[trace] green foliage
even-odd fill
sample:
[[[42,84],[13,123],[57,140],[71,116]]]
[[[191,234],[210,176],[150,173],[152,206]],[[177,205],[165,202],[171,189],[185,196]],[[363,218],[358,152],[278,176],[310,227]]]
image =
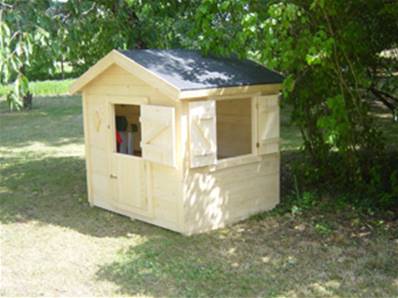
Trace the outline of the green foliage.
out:
[[[326,106],[330,113],[318,118],[317,127],[323,130],[325,142],[335,149],[345,151],[349,150],[349,146],[351,145],[350,134],[350,128],[349,119],[345,105],[344,99],[340,94],[335,97],[331,97],[326,100]]]
[[[381,50],[397,47],[397,41],[394,32],[398,32],[398,4],[379,1],[290,0],[265,3],[259,11],[259,4],[243,1],[233,5],[229,10],[230,15],[222,12],[222,7],[230,7],[229,1],[206,1],[202,3],[197,19],[204,40],[201,46],[204,51],[215,50],[222,55],[233,52],[260,60],[266,64],[283,72],[287,76],[283,86],[284,101],[293,107],[292,122],[299,127],[304,139],[304,149],[309,158],[297,168],[301,178],[299,183],[308,182],[319,185],[326,180],[329,188],[344,190],[355,188],[366,191],[366,185],[373,184],[377,191],[372,192],[378,200],[382,198],[386,184],[391,187],[388,176],[378,180],[373,177],[372,171],[377,170],[383,151],[383,140],[380,132],[376,130],[372,118],[369,113],[369,104],[365,99],[370,98],[369,86],[378,82],[378,77],[368,69],[386,70],[385,73],[391,73],[392,62],[387,68],[380,59]]]
[[[329,236],[333,231],[333,229],[328,223],[324,222],[317,222],[314,227],[316,232],[322,236]]]
[[[0,22],[0,83],[7,83],[12,79],[14,82],[14,88],[7,95],[7,101],[9,108],[18,110],[23,107],[26,99],[30,97],[29,87],[27,73],[27,68],[31,67],[31,62],[40,56],[46,54],[42,51],[48,44],[48,33],[41,26],[41,22],[45,17],[45,10],[48,6],[47,1],[39,1],[35,2],[29,1],[1,1]]]
[[[58,42],[55,45],[60,56],[59,61],[68,61],[76,74],[80,74],[113,49],[156,48],[181,47],[183,43],[190,44],[186,40],[185,33],[189,28],[186,22],[188,16],[194,12],[195,2],[185,1],[147,1],[143,2],[134,0],[116,1],[90,1],[71,0],[64,3],[53,4],[55,13],[53,19],[62,30],[56,30],[51,33]]]
[[[385,192],[394,190],[394,175],[391,167],[381,168],[384,151],[384,141],[370,114],[369,100],[379,96],[394,100],[394,94],[398,94],[398,61],[393,54],[384,54],[385,50],[397,49],[398,15],[398,3],[394,1],[364,0],[353,1],[337,0],[287,0],[267,1],[231,0],[179,1],[144,1],[132,0],[110,1],[77,0],[61,1],[17,1],[7,0],[0,3],[2,10],[0,21],[0,82],[5,83],[15,80],[14,89],[6,96],[11,108],[19,109],[30,94],[28,79],[79,75],[112,49],[151,48],[187,48],[200,49],[204,52],[224,56],[235,55],[256,60],[283,73],[286,78],[283,84],[283,103],[292,106],[292,123],[299,128],[304,140],[303,148],[308,158],[296,167],[300,184],[308,182],[323,189],[344,190],[355,188],[362,194],[367,193],[381,202],[395,200]],[[390,107],[398,118],[398,110]]]
[[[369,1],[317,0],[292,0],[265,2],[209,0],[201,3],[196,16],[194,34],[199,36],[199,46],[206,52],[212,51],[220,55],[228,55],[235,52],[241,56],[255,59],[281,71],[286,78],[283,84],[284,101],[293,107],[292,122],[299,127],[304,140],[304,150],[308,155],[308,159],[296,166],[300,184],[311,182],[319,189],[330,191],[342,191],[356,189],[360,196],[366,194],[373,197],[373,201],[385,201],[385,194],[393,189],[391,167],[381,169],[384,144],[381,132],[377,130],[369,111],[369,99],[373,98],[369,88],[374,86],[394,94],[398,85],[394,74],[398,69],[398,61],[379,54],[384,50],[398,47],[396,34],[398,30],[398,3],[373,0]],[[377,179],[373,172],[379,173],[381,177]],[[398,197],[393,195],[396,203]]]
[[[7,0],[0,3],[2,14],[0,18],[0,66],[1,70],[0,83],[4,84],[14,80],[14,90],[7,96],[11,108],[20,109],[29,90],[21,88],[26,78],[33,79],[64,78],[74,76],[78,76],[114,48],[124,49],[154,47],[154,48],[179,47],[190,44],[185,33],[189,28],[186,21],[194,12],[195,3],[172,1],[148,1],[143,2],[134,0],[116,1],[89,1],[71,0],[66,2],[41,0],[37,1],[19,1]]]
[[[198,47],[205,53],[210,53],[222,56],[227,56],[232,54],[241,57],[249,57],[257,60],[260,58],[262,50],[260,45],[264,37],[262,20],[266,17],[267,11],[267,3],[259,1],[249,1],[245,0],[241,1],[223,0],[218,1],[212,0],[200,1],[200,3],[193,18],[194,25],[191,31],[191,38],[194,42],[194,45]]]
[[[292,215],[298,215],[305,211],[310,209],[316,205],[318,197],[313,193],[309,192],[305,192],[300,196],[296,195],[294,199],[291,201],[292,207],[291,205],[290,211]]]

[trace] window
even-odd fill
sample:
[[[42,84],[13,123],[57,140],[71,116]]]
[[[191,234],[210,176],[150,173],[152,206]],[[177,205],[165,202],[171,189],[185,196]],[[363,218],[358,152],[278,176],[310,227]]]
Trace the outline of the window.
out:
[[[141,126],[139,121],[141,112],[141,109],[139,105],[114,104],[115,126],[115,144],[116,148],[115,152],[142,157],[141,142]]]
[[[216,101],[216,120],[217,142],[217,159],[222,159],[250,154],[252,153],[252,117],[251,98],[242,98],[240,99],[233,99]]]

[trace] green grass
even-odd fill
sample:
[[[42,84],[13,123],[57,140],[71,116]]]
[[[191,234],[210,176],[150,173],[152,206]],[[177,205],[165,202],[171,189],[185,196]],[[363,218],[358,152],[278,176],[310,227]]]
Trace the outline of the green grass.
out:
[[[282,198],[282,205],[274,211],[257,216],[231,227],[200,235],[188,237],[96,208],[90,208],[87,204],[81,108],[81,97],[42,97],[34,99],[34,109],[28,112],[9,113],[4,102],[0,101],[0,174],[1,273],[0,294],[4,296],[77,296],[227,297],[395,297],[398,292],[398,236],[396,222],[362,217],[354,212],[347,206],[302,210],[295,212],[282,212],[287,197]],[[289,126],[285,112],[282,116],[283,159],[301,144],[297,130]]]
[[[69,93],[68,89],[70,85],[75,79],[68,79],[66,80],[56,80],[38,81],[29,83],[30,90],[34,96],[45,96],[64,95]],[[13,84],[7,85],[0,85],[0,97],[5,96],[9,91],[13,89]]]

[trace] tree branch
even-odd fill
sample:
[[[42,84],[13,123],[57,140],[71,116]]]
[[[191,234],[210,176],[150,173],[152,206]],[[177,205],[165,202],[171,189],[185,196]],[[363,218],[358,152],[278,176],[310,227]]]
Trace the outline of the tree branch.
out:
[[[389,98],[398,104],[398,98],[384,91],[376,89],[377,88],[371,87],[374,89],[379,93],[388,98]]]
[[[377,99],[381,101],[386,107],[390,109],[392,114],[395,115],[396,111],[396,110],[398,107],[398,106],[396,106],[387,100],[386,97],[390,98],[394,100],[398,103],[398,99],[393,97],[390,95],[373,87],[370,87],[369,89],[373,95],[374,94],[377,98]]]

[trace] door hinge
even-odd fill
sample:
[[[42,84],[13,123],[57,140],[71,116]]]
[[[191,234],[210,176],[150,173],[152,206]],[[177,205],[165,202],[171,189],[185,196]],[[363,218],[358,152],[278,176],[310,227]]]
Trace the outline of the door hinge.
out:
[[[113,179],[117,179],[117,176],[113,174],[110,174],[110,178]]]
[[[259,148],[260,147],[260,143],[258,141],[256,144],[256,148]]]

